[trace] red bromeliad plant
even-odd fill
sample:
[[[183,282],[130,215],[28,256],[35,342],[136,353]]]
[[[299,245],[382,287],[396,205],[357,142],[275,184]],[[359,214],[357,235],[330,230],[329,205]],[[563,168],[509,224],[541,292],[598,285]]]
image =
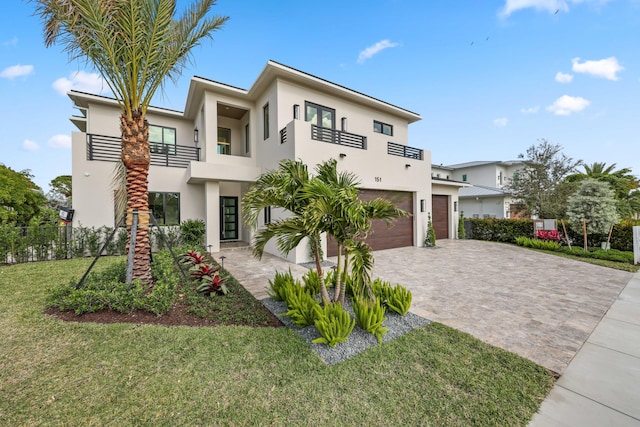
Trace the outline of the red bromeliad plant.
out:
[[[192,267],[191,277],[192,276],[196,278],[201,279],[205,276],[209,276],[211,277],[219,273],[219,268],[214,267],[208,264],[199,264],[199,265]]]
[[[204,260],[204,255],[192,250],[183,255],[183,262],[190,265],[195,266],[202,264]]]
[[[537,238],[544,240],[559,242],[562,238],[562,234],[559,231],[555,230],[538,230],[537,233]]]
[[[211,277],[207,275],[202,277],[203,281],[198,287],[197,290],[200,294],[207,295],[214,293],[226,295],[228,291],[226,286],[217,269]]]

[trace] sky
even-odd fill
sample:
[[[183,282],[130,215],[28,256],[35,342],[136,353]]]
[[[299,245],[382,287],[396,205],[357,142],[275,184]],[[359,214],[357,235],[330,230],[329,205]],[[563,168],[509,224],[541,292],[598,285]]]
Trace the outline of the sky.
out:
[[[479,160],[513,160],[543,139],[562,146],[564,154],[587,163],[600,162],[631,168],[633,173],[640,176],[640,0],[327,0],[307,3],[296,0],[219,0],[212,13],[231,17],[225,26],[193,51],[193,59],[176,84],[169,81],[152,105],[183,111],[190,78],[195,75],[248,89],[270,59],[420,114],[423,119],[409,126],[409,145],[432,151],[432,163],[447,165]],[[72,89],[109,96],[106,86],[87,62],[70,61],[61,44],[45,49],[40,19],[33,15],[34,4],[28,1],[5,0],[0,18],[0,123],[3,135],[0,162],[16,170],[30,169],[36,183],[47,193],[50,181],[58,175],[71,174],[71,132],[76,130],[68,119],[77,112],[65,92]],[[179,10],[190,2],[177,0]]]

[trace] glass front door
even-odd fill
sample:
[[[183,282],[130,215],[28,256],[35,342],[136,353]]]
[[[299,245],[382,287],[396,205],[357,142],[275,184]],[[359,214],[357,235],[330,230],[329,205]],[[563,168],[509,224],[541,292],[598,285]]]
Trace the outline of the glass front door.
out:
[[[220,197],[220,220],[221,240],[231,240],[238,239],[238,197]]]

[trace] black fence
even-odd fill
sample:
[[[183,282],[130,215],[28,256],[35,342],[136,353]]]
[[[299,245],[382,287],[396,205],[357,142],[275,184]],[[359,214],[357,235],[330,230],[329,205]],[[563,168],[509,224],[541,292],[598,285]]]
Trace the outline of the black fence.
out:
[[[407,158],[415,159],[419,160],[423,160],[423,150],[416,148],[394,143],[389,141],[388,143],[387,153],[391,155],[401,156]]]
[[[341,145],[354,148],[365,149],[367,148],[367,138],[364,136],[341,131],[329,128],[321,127],[312,124],[311,131],[311,138],[319,141]]]

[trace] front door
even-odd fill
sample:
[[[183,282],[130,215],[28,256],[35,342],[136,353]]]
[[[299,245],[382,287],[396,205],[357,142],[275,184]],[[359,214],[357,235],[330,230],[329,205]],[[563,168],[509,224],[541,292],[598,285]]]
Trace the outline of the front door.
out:
[[[221,240],[234,240],[238,239],[238,197],[220,197],[220,220]]]

